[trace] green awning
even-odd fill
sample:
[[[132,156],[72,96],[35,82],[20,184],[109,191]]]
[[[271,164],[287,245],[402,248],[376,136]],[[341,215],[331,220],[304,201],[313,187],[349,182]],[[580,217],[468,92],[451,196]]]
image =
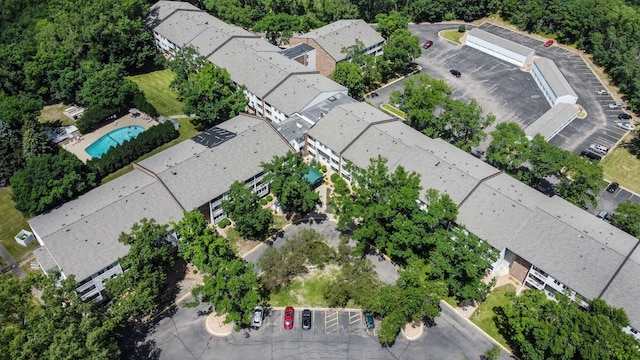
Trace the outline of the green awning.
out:
[[[303,178],[312,186],[314,186],[321,182],[323,178],[323,175],[315,169],[313,167],[309,166],[309,171],[308,173],[303,175]]]

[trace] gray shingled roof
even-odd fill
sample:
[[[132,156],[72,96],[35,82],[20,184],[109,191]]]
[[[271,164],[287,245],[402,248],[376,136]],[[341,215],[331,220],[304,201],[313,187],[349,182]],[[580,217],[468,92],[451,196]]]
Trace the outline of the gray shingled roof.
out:
[[[195,46],[201,56],[207,57],[216,49],[222,45],[234,35],[227,32],[223,31],[218,28],[214,27],[209,27],[193,39],[189,44]],[[250,33],[243,30],[244,34],[241,36],[255,36]]]
[[[362,102],[347,104],[335,107],[319,122],[310,130],[309,135],[319,140],[336,152],[340,153],[360,134],[371,124],[375,122],[394,119],[370,105]]]
[[[577,95],[569,83],[559,69],[552,60],[542,57],[534,59],[533,66],[537,67],[540,71],[556,96],[559,97],[567,95],[572,96],[577,98]]]
[[[153,30],[165,37],[173,43],[180,47],[186,46],[188,44],[200,34],[210,27],[204,23],[203,19],[209,16],[211,16],[201,11],[177,11],[158,24]]]
[[[598,296],[623,260],[624,256],[599,242],[590,236],[569,226],[561,220],[537,208],[534,213],[515,235],[507,247],[511,250],[558,280],[584,296],[594,298]]]
[[[171,15],[174,11],[179,10],[188,10],[203,11],[195,6],[187,2],[171,1],[167,1],[161,0],[156,3],[152,6],[148,10],[145,22],[148,27],[152,28],[158,25],[162,21]]]
[[[274,52],[265,52],[255,53],[244,43],[236,39],[233,39],[213,53],[208,59],[216,65],[227,69],[233,81],[238,84],[242,84],[246,86],[247,90],[259,97],[263,98],[289,76],[294,73],[301,73],[312,72],[312,70],[297,62],[289,59],[281,55],[278,50],[274,49]]]
[[[509,50],[520,55],[524,56],[528,56],[533,54],[534,50],[530,48],[520,44],[477,28],[473,28],[468,32],[468,36],[472,36],[477,38],[488,42]]]
[[[230,139],[218,146],[199,153],[191,157],[183,158],[181,162],[176,161],[176,152],[184,153],[184,149],[173,150],[169,149],[139,163],[146,167],[148,160],[150,167],[162,169],[156,173],[187,211],[192,210],[225,193],[234,181],[239,180],[244,181],[261,172],[260,164],[271,160],[274,155],[283,155],[291,149],[281,136],[267,123],[261,119],[246,115],[241,115],[217,126],[238,134],[234,138]],[[166,161],[172,162],[170,167],[157,165]]]
[[[640,325],[640,311],[637,310],[640,308],[640,286],[638,286],[638,277],[640,273],[640,259],[639,252],[636,248],[631,260],[626,262],[619,270],[614,280],[609,286],[602,298],[612,306],[625,309],[631,323],[636,330]]]
[[[158,181],[139,186],[133,193],[123,196],[101,208],[86,213],[83,217],[72,222],[68,221],[64,226],[60,226],[57,230],[42,237],[46,248],[66,275],[75,275],[78,281],[82,280],[111,264],[119,258],[127,254],[128,247],[118,242],[119,233],[131,231],[131,226],[143,218],[154,218],[159,224],[164,224],[181,219],[183,212]],[[101,202],[101,197],[105,195],[103,190],[114,185],[110,182],[66,204],[70,208],[78,208],[85,205],[91,200]],[[131,181],[139,180],[139,175],[151,178],[139,171],[135,170],[121,177]],[[50,215],[54,218],[64,217],[65,209],[61,208],[53,211]],[[41,230],[36,224],[32,223],[32,228],[36,231]]]
[[[280,105],[276,107],[286,115],[289,116],[296,112],[303,110],[339,92],[347,94],[347,88],[319,74],[302,74],[288,77],[285,81],[280,84],[263,99],[268,103],[274,105]]]
[[[356,44],[356,39],[362,41],[366,48],[385,41],[372,27],[362,20],[339,20],[318,29],[309,32],[299,36],[295,36],[295,38],[310,38],[315,40],[336,62],[345,59],[345,54],[341,53],[342,48],[348,47]]]
[[[527,127],[525,130],[526,135],[532,138],[537,134],[542,135],[547,140],[549,140],[549,136],[558,130],[560,127],[568,125],[567,119],[568,120],[576,117],[578,113],[578,109],[572,104],[558,103]]]

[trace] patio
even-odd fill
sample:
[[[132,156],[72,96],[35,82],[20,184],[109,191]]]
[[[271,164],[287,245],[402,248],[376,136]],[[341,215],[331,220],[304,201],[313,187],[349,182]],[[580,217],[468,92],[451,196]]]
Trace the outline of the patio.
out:
[[[75,155],[82,161],[85,163],[92,157],[84,150],[94,142],[106,134],[116,129],[134,125],[143,127],[146,130],[159,123],[157,121],[148,116],[137,116],[135,117],[130,114],[127,114],[90,133],[82,135],[76,138],[70,139],[60,144],[63,148]]]

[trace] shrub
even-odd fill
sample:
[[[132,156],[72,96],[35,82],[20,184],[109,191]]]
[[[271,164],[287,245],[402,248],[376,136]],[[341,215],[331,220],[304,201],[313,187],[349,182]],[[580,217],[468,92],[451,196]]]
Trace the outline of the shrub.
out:
[[[158,113],[154,106],[152,104],[148,103],[146,99],[142,93],[140,92],[139,92],[135,94],[133,101],[135,107],[141,111],[153,117],[157,117]]]
[[[462,33],[466,31],[466,26],[463,24],[458,27],[458,32]]]
[[[267,195],[266,198],[267,202],[271,202],[273,200],[273,196],[271,195]]]
[[[225,228],[231,224],[231,221],[227,218],[224,219],[218,223],[218,226],[221,228]]]
[[[118,109],[106,108],[99,106],[92,106],[87,108],[81,117],[76,121],[76,125],[81,133],[86,133],[91,131],[107,121],[111,121],[115,118],[125,114],[124,109]]]
[[[326,173],[327,172],[327,168],[326,165],[322,165],[321,167],[321,171],[322,173]]]
[[[331,180],[331,182],[335,183],[340,177],[337,173],[333,173],[330,178]]]
[[[266,200],[268,199],[263,198],[261,199],[260,200],[260,205],[264,206],[265,205],[266,205],[268,201]]]
[[[175,129],[171,122],[166,122],[153,127],[138,135],[138,137],[125,142],[111,149],[100,158],[93,158],[86,163],[97,175],[99,179],[127,165],[139,157],[164,144],[178,137],[179,133]]]

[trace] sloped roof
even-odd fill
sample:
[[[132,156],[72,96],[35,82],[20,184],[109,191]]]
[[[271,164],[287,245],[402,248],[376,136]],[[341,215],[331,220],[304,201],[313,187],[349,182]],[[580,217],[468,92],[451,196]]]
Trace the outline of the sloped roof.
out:
[[[533,55],[534,51],[533,49],[494,34],[485,31],[477,28],[474,28],[469,31],[467,37],[471,36],[498,46],[523,56],[528,56]],[[468,41],[470,41],[468,37]]]
[[[341,52],[343,48],[351,46],[356,44],[356,40],[361,40],[364,44],[365,48],[367,48],[383,42],[384,40],[372,27],[362,20],[339,20],[320,28],[295,37],[296,38],[310,38],[314,40],[337,62],[345,59],[347,57]]]
[[[567,96],[571,96],[577,99],[577,95],[569,83],[559,69],[551,59],[541,57],[534,59],[533,66],[539,69],[540,72],[545,79],[556,96],[556,97]]]
[[[301,74],[288,77],[264,98],[266,102],[273,105],[277,104],[278,109],[288,116],[305,109],[319,102],[319,99],[324,100],[327,93],[334,94],[338,92],[347,93],[347,88],[319,74]]]

